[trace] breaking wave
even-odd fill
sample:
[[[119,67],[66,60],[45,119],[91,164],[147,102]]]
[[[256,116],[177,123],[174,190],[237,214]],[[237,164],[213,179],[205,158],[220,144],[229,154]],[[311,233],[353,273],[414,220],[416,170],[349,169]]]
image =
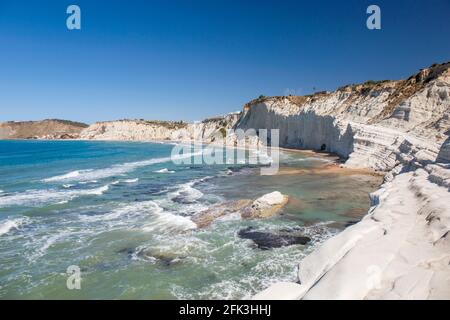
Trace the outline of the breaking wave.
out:
[[[164,168],[159,170],[153,171],[156,173],[173,173],[176,171],[169,170],[166,168]]]
[[[200,180],[196,180],[183,184],[181,184],[177,190],[169,194],[169,199],[175,202],[183,204],[190,204],[196,201],[201,198],[204,194],[199,190],[193,187]]]
[[[162,163],[174,160],[178,160],[192,157],[201,154],[201,153],[189,153],[175,156],[171,157],[165,157],[146,160],[142,161],[125,163],[112,166],[108,168],[99,169],[95,169],[77,170],[61,175],[56,176],[48,178],[42,180],[43,182],[78,181],[87,181],[107,178],[112,176],[121,175],[125,174],[134,170],[141,167]]]
[[[27,217],[23,217],[19,218],[8,220],[1,222],[0,223],[0,236],[6,234],[10,231],[16,229],[16,230],[20,228],[22,226],[26,224],[30,223],[30,219]]]
[[[153,221],[143,226],[142,230],[149,232],[158,230],[159,231],[163,230],[168,231],[185,231],[195,229],[198,227],[191,219],[170,212],[163,209],[160,207],[153,212]]]
[[[0,207],[21,206],[38,206],[43,204],[52,203],[64,203],[73,199],[77,197],[89,195],[101,195],[109,189],[109,184],[104,186],[92,189],[76,190],[57,190],[53,189],[39,190],[30,190],[23,192],[14,193],[0,198]]]

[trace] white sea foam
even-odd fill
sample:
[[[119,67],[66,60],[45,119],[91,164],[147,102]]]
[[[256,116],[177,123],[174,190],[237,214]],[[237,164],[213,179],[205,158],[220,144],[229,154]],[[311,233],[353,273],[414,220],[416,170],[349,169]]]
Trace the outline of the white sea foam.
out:
[[[196,179],[189,182],[177,185],[175,189],[167,194],[166,198],[155,200],[158,204],[169,212],[173,212],[182,216],[191,216],[195,214],[205,210],[209,208],[210,204],[206,201],[201,201],[204,199],[200,199],[205,195],[199,190],[193,187],[200,182],[202,182],[212,177],[204,177],[206,178]]]
[[[180,216],[164,210],[161,207],[160,210],[156,210],[153,214],[153,221],[145,225],[142,229],[143,230],[148,232],[165,230],[168,231],[185,231],[197,228],[197,225],[190,219],[186,217]]]
[[[63,175],[59,176],[59,180],[69,180],[77,177],[80,176],[81,172],[82,171],[76,170]],[[52,181],[51,178],[47,180],[50,181]],[[45,179],[44,181],[46,181]]]
[[[141,229],[146,232],[153,231],[161,232],[174,231],[183,231],[196,228],[196,224],[186,217],[180,216],[173,212],[167,211],[154,201],[149,200],[130,204],[115,209],[107,213],[92,215],[85,215],[81,214],[79,217],[81,221],[90,223],[95,222],[108,222],[115,220],[117,223],[113,223],[116,227],[119,222],[120,226],[125,223],[127,225],[134,224],[138,221],[137,218],[145,218],[147,222],[143,224]]]
[[[307,158],[298,159],[298,161],[316,161],[329,163],[334,162],[334,160],[326,159],[327,158],[315,157],[305,157]]]
[[[178,185],[174,191],[169,193],[166,198],[133,203],[115,209],[105,214],[91,215],[80,215],[80,219],[86,222],[107,221],[114,220],[113,224],[116,226],[122,222],[126,221],[128,225],[137,223],[139,224],[143,223],[142,230],[148,232],[152,231],[165,233],[175,231],[184,231],[196,228],[196,224],[192,222],[190,218],[186,216],[192,213],[196,213],[207,209],[209,205],[196,201],[203,196],[203,193],[192,186],[198,183],[204,181],[210,177],[206,177],[201,179],[196,179],[189,182]],[[136,219],[145,218],[145,222]]]
[[[47,235],[39,239],[35,245],[36,245],[36,247],[33,251],[31,255],[27,256],[27,258],[30,262],[34,262],[39,258],[45,255],[48,249],[52,247],[55,244],[68,237],[77,233],[67,229],[62,229],[64,230],[59,231],[56,233],[49,235]]]
[[[202,153],[186,153],[188,154],[179,155],[171,157],[167,157],[151,159],[142,161],[125,163],[117,165],[112,166],[108,168],[99,169],[95,169],[77,170],[61,175],[56,176],[48,178],[41,180],[44,182],[74,181],[86,181],[105,178],[118,175],[122,175],[141,167],[147,166],[155,164],[167,162],[173,160],[189,158],[196,155],[200,154]]]
[[[131,218],[138,216],[147,215],[162,209],[153,201],[143,201],[121,206],[109,212],[101,214],[92,215],[88,215],[80,214],[79,219],[85,222],[107,221],[126,218],[125,221],[130,221]]]
[[[0,236],[6,234],[10,231],[14,229],[18,229],[22,226],[29,223],[30,219],[27,217],[20,217],[22,218],[18,218],[4,221],[0,222]]]
[[[82,185],[87,184],[96,183],[99,181],[95,180],[91,180],[89,181],[82,181],[78,183]]]
[[[61,203],[65,201],[69,201],[77,197],[89,195],[101,195],[109,189],[108,185],[92,189],[76,190],[57,190],[53,189],[39,190],[30,190],[23,192],[14,193],[0,198],[0,207],[7,207],[19,205],[30,206],[38,206],[47,203]]]
[[[193,180],[193,181],[183,184],[179,185],[179,187],[176,191],[169,193],[169,199],[180,203],[190,203],[194,202],[199,199],[203,196],[203,193],[199,190],[192,186],[199,182],[202,180]]]
[[[273,160],[266,152],[259,150],[253,150],[249,156],[249,163],[256,162],[260,164],[270,164],[274,161]]]
[[[164,168],[159,170],[153,171],[156,173],[173,173],[176,171],[169,170],[166,168]]]
[[[171,285],[171,293],[179,299],[249,299],[257,292],[279,281],[296,281],[297,277],[296,265],[310,252],[335,233],[326,226],[327,222],[300,228],[299,232],[303,233],[312,239],[308,247],[288,246],[265,251],[262,259],[258,258],[259,253],[255,255],[255,248],[236,236],[236,228],[240,226],[239,222],[228,221],[228,223],[215,224],[210,228],[199,231],[205,234],[213,233],[215,237],[223,237],[220,246],[213,245],[197,246],[189,251],[189,258],[196,258],[196,263],[206,270],[212,270],[217,272],[218,276],[215,281],[195,290],[188,286],[178,285]],[[275,231],[281,228],[298,228],[291,224],[284,226],[272,225],[268,220],[254,222],[258,228]],[[227,260],[216,258],[226,252]],[[176,242],[179,237],[173,237],[170,243]],[[241,265],[246,264],[246,268],[236,269]],[[231,274],[229,270],[240,270]]]
[[[134,183],[138,181],[140,179],[136,178],[135,179],[131,179],[117,180],[111,183],[111,185],[117,185],[121,183]]]

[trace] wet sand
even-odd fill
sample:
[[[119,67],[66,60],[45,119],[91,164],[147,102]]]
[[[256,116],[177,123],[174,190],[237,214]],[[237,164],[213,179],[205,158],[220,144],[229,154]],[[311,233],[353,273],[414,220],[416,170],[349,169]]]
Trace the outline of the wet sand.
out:
[[[302,168],[284,167],[280,167],[277,175],[291,175],[312,174],[317,175],[330,174],[334,174],[346,176],[357,175],[369,175],[374,177],[378,177],[382,178],[384,174],[383,173],[372,171],[374,170],[359,168],[350,168],[344,167],[336,163],[330,163],[318,168]]]
[[[328,160],[329,162],[320,167],[306,168],[301,168],[286,166],[280,166],[279,170],[277,175],[314,174],[336,174],[344,176],[359,175],[369,175],[375,177],[380,177],[380,184],[385,173],[376,171],[366,168],[354,168],[346,167],[342,164],[343,160],[338,155],[331,153],[322,152],[311,150],[292,149],[284,148],[279,149],[286,153],[303,154],[315,158]]]

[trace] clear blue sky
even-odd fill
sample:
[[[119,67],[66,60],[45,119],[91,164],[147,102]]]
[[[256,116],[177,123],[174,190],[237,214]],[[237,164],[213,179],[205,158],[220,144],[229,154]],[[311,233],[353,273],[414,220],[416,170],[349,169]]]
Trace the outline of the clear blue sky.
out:
[[[173,0],[149,1],[95,1],[89,0],[47,1],[0,0],[0,121],[57,118],[88,122],[126,118],[194,120],[241,109],[244,103],[259,95],[308,94],[315,90],[332,90],[344,84],[374,80],[403,78],[435,62],[450,60],[450,0],[431,0],[425,1],[403,0],[290,1],[242,0],[177,1]],[[66,27],[66,7],[71,4],[80,5],[82,14],[82,30],[69,32]],[[382,12],[382,30],[369,31],[366,27],[366,7],[371,4],[380,5]]]

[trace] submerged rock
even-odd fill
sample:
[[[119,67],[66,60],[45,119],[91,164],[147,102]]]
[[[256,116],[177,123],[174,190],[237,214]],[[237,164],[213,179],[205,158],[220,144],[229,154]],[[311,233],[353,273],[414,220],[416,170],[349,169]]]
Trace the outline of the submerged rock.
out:
[[[155,260],[156,260],[160,263],[165,266],[171,266],[180,262],[187,257],[181,256],[177,253],[173,252],[162,251],[158,249],[145,249],[137,251],[137,256],[144,259]]]
[[[239,211],[246,206],[250,205],[251,200],[245,199],[241,199],[243,200],[233,201],[227,202],[213,207],[194,216],[190,219],[195,223],[196,223],[198,228],[203,228],[209,226],[212,222],[218,218],[228,214],[234,213]]]
[[[243,229],[238,232],[239,237],[252,240],[260,249],[267,250],[271,248],[276,248],[298,244],[305,245],[312,240],[308,237],[303,236],[290,232],[284,231],[276,233],[265,231],[255,231],[253,227],[248,227]]]
[[[134,253],[135,249],[134,248],[130,248],[127,247],[123,248],[115,252],[122,254],[126,254],[129,258],[131,258],[133,253]]]
[[[254,201],[251,206],[244,208],[241,212],[241,218],[265,218],[273,216],[275,214],[287,204],[288,200],[288,196],[284,195],[277,191],[275,191],[259,198]]]

